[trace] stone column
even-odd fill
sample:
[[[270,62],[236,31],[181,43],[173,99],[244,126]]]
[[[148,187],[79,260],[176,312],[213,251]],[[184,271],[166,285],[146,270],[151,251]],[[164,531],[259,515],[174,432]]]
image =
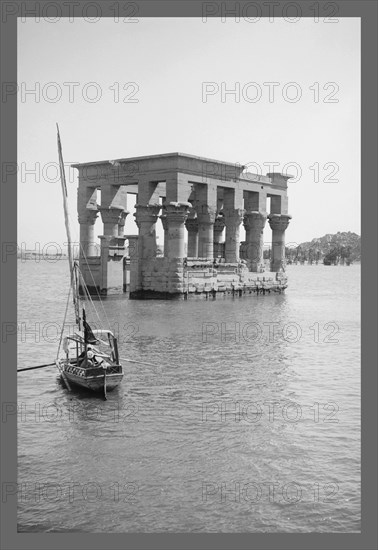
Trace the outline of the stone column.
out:
[[[98,252],[99,248],[95,240],[94,227],[98,213],[97,209],[87,209],[79,214],[78,219],[80,226],[80,258],[87,258],[90,256],[99,256]]]
[[[265,225],[267,216],[263,213],[258,211],[250,211],[245,214],[244,219],[244,225],[246,232],[246,257],[249,269],[253,272],[259,272],[259,267],[263,262],[263,232]]]
[[[187,258],[198,258],[198,219],[193,217],[188,217],[185,223],[186,228],[188,232],[188,241]]]
[[[140,290],[141,286],[141,280],[139,268],[138,255],[138,235],[128,236],[129,247],[130,269],[130,293]]]
[[[142,260],[152,258],[156,256],[156,223],[161,206],[159,204],[147,205],[136,204],[136,213],[134,214],[139,231],[138,248],[139,252],[138,253],[139,261]]]
[[[205,258],[211,260],[213,259],[214,235],[214,225],[216,213],[214,209],[207,205],[203,205],[197,212],[198,226],[198,258]]]
[[[291,216],[283,214],[271,214],[268,216],[269,224],[272,230],[272,248],[271,267],[271,271],[275,272],[279,271],[285,267],[285,232],[288,226]]]
[[[240,256],[239,252],[240,244],[240,225],[243,219],[244,210],[240,208],[230,208],[224,210],[225,222],[226,229],[225,252],[225,259],[227,263],[235,263],[239,262]]]
[[[101,292],[107,294],[111,288],[123,288],[123,262],[119,261],[123,258],[124,250],[124,245],[125,237],[118,237],[119,229],[119,224],[123,216],[124,209],[120,207],[106,206],[100,206],[99,208],[104,226],[104,234],[100,236],[101,246],[101,282],[100,286]]]
[[[124,230],[126,219],[126,218],[129,213],[128,211],[123,211],[121,214],[121,215],[118,226],[118,236],[120,237],[124,237]]]
[[[168,225],[168,257],[171,259],[183,259],[185,256],[185,244],[184,240],[185,232],[185,226],[184,224],[189,212],[190,203],[184,202],[181,203],[177,202],[171,202],[166,205],[166,213]]]
[[[217,257],[222,256],[222,250],[221,243],[222,235],[225,225],[224,215],[218,215],[214,223],[214,258],[219,258]]]
[[[160,216],[164,231],[164,257],[168,257],[168,241],[169,243],[168,236],[168,224],[166,212],[165,207],[163,210],[164,213]]]

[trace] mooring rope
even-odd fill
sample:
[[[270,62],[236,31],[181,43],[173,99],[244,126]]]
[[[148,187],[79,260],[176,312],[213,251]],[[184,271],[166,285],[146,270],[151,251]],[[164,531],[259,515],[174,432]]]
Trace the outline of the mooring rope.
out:
[[[18,369],[17,368],[17,372],[32,370],[42,368],[56,365],[55,361],[54,363],[51,363],[37,366],[29,367]]]

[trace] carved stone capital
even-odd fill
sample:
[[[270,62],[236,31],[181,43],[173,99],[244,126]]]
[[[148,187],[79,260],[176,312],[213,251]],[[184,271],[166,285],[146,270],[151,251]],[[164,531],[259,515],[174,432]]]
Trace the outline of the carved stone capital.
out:
[[[275,231],[285,231],[287,228],[289,224],[291,217],[292,216],[281,214],[270,214],[268,217],[269,224],[272,230]]]
[[[199,204],[196,209],[197,213],[197,217],[199,224],[203,225],[210,224],[214,224],[216,217],[216,209],[207,204]]]
[[[78,218],[79,224],[94,225],[98,214],[98,210],[96,209],[86,209],[80,212],[79,211]]]
[[[197,233],[198,231],[198,219],[196,218],[192,218],[188,217],[185,223],[186,228],[189,233]]]
[[[168,222],[168,224],[173,223],[183,224],[187,218],[191,204],[187,202],[171,202],[165,205],[165,210]]]
[[[231,208],[232,209],[225,209],[223,210],[225,222],[226,227],[235,226],[239,226],[243,220],[244,210],[239,208],[235,209]]]
[[[144,205],[136,204],[135,209],[136,207],[136,212],[134,215],[138,228],[140,223],[148,222],[152,224],[156,223],[161,206],[157,204]]]
[[[103,223],[106,224],[119,224],[123,214],[124,210],[125,209],[114,207],[110,207],[100,206],[99,209]]]
[[[214,233],[222,233],[223,230],[225,226],[225,222],[224,215],[218,215],[214,223]]]
[[[126,218],[129,213],[128,211],[123,211],[121,214],[119,224],[120,226],[124,226],[126,221]]]
[[[253,230],[262,232],[265,226],[266,221],[267,217],[266,215],[258,211],[250,211],[245,213],[243,221],[244,222],[244,226],[246,230]]]

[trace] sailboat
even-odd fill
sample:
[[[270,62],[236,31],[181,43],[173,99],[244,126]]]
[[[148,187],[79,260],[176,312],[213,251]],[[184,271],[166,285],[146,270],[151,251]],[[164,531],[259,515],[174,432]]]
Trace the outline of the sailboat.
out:
[[[94,391],[101,391],[106,399],[107,392],[112,390],[119,385],[123,377],[123,369],[119,362],[119,356],[117,339],[110,329],[92,329],[86,320],[85,299],[93,303],[78,264],[74,259],[68,211],[67,190],[61,143],[58,124],[57,133],[60,175],[63,198],[64,213],[67,236],[68,259],[70,274],[70,286],[69,299],[72,292],[72,298],[75,316],[76,329],[73,334],[63,337],[63,333],[67,314],[67,307],[59,345],[57,358],[55,364],[68,390],[71,390],[72,384]],[[63,355],[59,358],[61,343],[62,345]],[[80,294],[79,289],[83,289],[84,300]]]

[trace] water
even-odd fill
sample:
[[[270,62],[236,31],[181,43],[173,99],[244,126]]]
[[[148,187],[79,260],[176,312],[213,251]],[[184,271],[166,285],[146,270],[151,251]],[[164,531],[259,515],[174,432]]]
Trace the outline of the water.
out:
[[[19,421],[18,434],[19,532],[360,532],[360,266],[341,267],[321,266],[288,266],[289,284],[286,294],[210,301],[129,301],[123,297],[106,299],[104,305],[111,326],[119,333],[121,356],[147,361],[155,366],[125,363],[125,376],[121,386],[108,395],[108,401],[82,391],[66,392],[53,367],[18,374]],[[53,361],[58,347],[57,331],[63,320],[68,288],[67,265],[63,261],[55,263],[19,262],[18,309],[18,368]]]

